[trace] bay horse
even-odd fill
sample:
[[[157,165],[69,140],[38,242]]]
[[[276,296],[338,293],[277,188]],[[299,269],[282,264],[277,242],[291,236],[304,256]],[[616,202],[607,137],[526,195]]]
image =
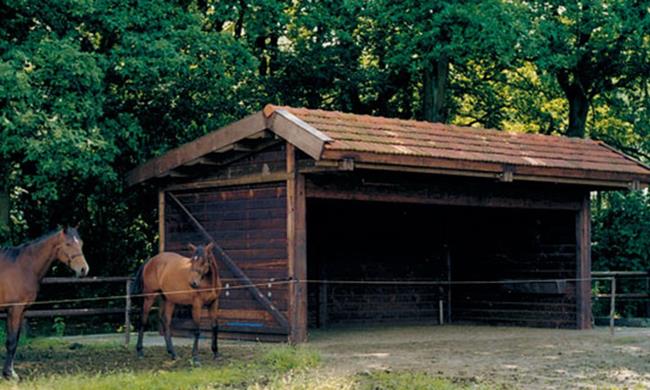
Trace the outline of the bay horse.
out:
[[[142,297],[141,313],[138,325],[138,335],[136,350],[138,356],[143,358],[143,334],[150,310],[157,296],[162,296],[161,315],[163,330],[167,351],[172,359],[176,359],[176,355],[171,338],[171,324],[174,311],[176,305],[191,305],[192,318],[194,326],[194,340],[192,352],[192,357],[195,364],[199,364],[198,342],[200,334],[200,323],[202,307],[208,305],[212,331],[212,343],[211,348],[215,359],[219,357],[217,344],[218,328],[217,316],[218,312],[218,300],[221,287],[216,260],[212,252],[214,242],[205,246],[188,244],[193,254],[188,258],[176,253],[168,252],[163,252],[153,257],[140,267],[136,275],[132,290],[133,295]]]
[[[19,379],[14,370],[14,360],[25,310],[37,297],[41,281],[55,259],[66,265],[76,273],[77,277],[82,277],[88,275],[89,267],[82,251],[83,243],[76,228],[69,227],[65,229],[60,229],[29,242],[16,247],[0,248],[0,310],[7,311],[6,332],[6,355],[3,370],[3,377],[7,379]]]

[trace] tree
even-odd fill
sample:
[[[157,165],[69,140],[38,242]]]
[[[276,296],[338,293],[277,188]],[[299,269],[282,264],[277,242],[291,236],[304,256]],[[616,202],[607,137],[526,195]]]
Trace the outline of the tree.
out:
[[[378,27],[392,33],[391,42],[386,53],[388,63],[407,65],[413,80],[419,80],[420,86],[419,94],[421,109],[418,117],[425,120],[439,122],[447,122],[452,116],[454,111],[455,97],[450,94],[450,84],[454,81],[455,75],[471,71],[473,66],[479,65],[492,74],[512,65],[517,35],[515,30],[516,24],[511,18],[510,4],[499,1],[445,1],[432,3],[416,0],[401,2],[379,0],[372,2]],[[465,89],[464,93],[472,93]]]
[[[647,38],[650,31],[650,15],[647,11],[649,2],[633,0],[624,1],[590,0],[569,3],[558,0],[537,2],[524,1],[520,4],[527,12],[530,23],[523,53],[537,65],[541,72],[553,75],[568,101],[568,127],[565,134],[575,137],[584,137],[589,110],[595,97],[613,91],[628,88],[641,78],[650,76],[650,42]]]

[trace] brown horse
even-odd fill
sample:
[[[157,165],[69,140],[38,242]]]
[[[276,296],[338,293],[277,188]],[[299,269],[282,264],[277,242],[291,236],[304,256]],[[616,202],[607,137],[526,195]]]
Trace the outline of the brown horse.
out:
[[[0,309],[7,311],[6,333],[6,354],[3,375],[6,379],[17,378],[14,368],[14,359],[25,309],[36,299],[39,288],[40,282],[49,269],[54,260],[58,260],[76,272],[77,277],[82,277],[88,274],[89,268],[82,250],[83,243],[76,229],[70,227],[66,229],[60,229],[28,243],[15,247],[0,249]]]
[[[175,253],[165,252],[158,254],[145,263],[137,272],[132,293],[136,295],[142,295],[143,300],[141,308],[141,314],[138,326],[138,337],[136,350],[139,357],[143,357],[143,349],[142,344],[144,327],[148,319],[149,312],[157,296],[161,296],[163,301],[161,315],[164,335],[167,351],[173,360],[177,357],[171,339],[171,323],[174,311],[175,305],[191,305],[194,325],[194,342],[192,352],[193,361],[199,364],[198,341],[200,334],[200,321],[202,308],[208,304],[212,330],[212,350],[214,358],[218,358],[218,348],[217,344],[218,328],[217,318],[218,310],[218,298],[221,287],[216,260],[212,252],[213,242],[205,246],[196,246],[189,244],[189,248],[193,253],[192,257],[188,258]]]

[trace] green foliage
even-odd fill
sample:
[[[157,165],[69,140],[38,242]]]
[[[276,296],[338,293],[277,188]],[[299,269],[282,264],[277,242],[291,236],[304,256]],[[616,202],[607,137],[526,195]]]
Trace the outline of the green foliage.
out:
[[[261,0],[223,1],[207,0],[126,2],[115,0],[6,0],[0,8],[0,242],[17,244],[61,225],[82,222],[80,230],[93,275],[125,275],[156,251],[155,189],[144,186],[127,190],[122,180],[126,172],[147,159],[222,126],[270,102],[404,118],[427,118],[436,104],[438,119],[463,125],[495,127],[517,131],[565,135],[575,119],[576,102],[588,102],[583,114],[585,133],[645,161],[650,161],[649,39],[650,19],[645,2],[593,0],[573,4],[552,0],[542,2],[487,0],[427,2],[414,1],[348,0],[338,2]],[[616,194],[595,211],[595,264],[607,268],[648,266],[643,247],[648,203],[615,200]],[[109,291],[93,288],[79,293],[101,294]],[[66,274],[64,267],[56,266],[54,274]],[[627,246],[630,236],[638,237],[636,243]],[[636,213],[623,212],[636,203]]]
[[[52,326],[52,330],[54,331],[55,336],[60,337],[64,336],[66,325],[63,317],[54,317],[54,322]]]
[[[594,204],[593,210],[592,235],[593,244],[592,249],[592,255],[593,269],[599,271],[611,270],[616,271],[641,271],[650,273],[650,194],[646,191],[634,191],[629,193],[617,192],[601,195]],[[626,317],[638,317],[647,316],[646,307],[646,302],[639,300],[625,300],[617,303],[617,312]],[[646,280],[637,278],[630,279],[621,278],[617,280],[617,291],[625,293],[643,293],[646,288]],[[601,299],[594,302],[594,314],[604,316],[609,314],[609,299]],[[595,281],[594,286],[596,291],[610,292],[610,281]]]
[[[602,195],[601,205],[597,201],[593,216],[593,266],[594,270],[641,271],[650,270],[650,196],[647,192],[639,191],[626,192],[628,193],[616,192]]]

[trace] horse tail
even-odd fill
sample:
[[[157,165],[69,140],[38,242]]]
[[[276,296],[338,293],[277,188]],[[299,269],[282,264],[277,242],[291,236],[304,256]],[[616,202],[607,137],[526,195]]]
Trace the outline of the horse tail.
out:
[[[134,279],[131,283],[130,286],[130,290],[129,292],[131,296],[136,296],[142,294],[143,290],[143,283],[144,285],[143,279],[144,265],[140,266],[135,275]]]

